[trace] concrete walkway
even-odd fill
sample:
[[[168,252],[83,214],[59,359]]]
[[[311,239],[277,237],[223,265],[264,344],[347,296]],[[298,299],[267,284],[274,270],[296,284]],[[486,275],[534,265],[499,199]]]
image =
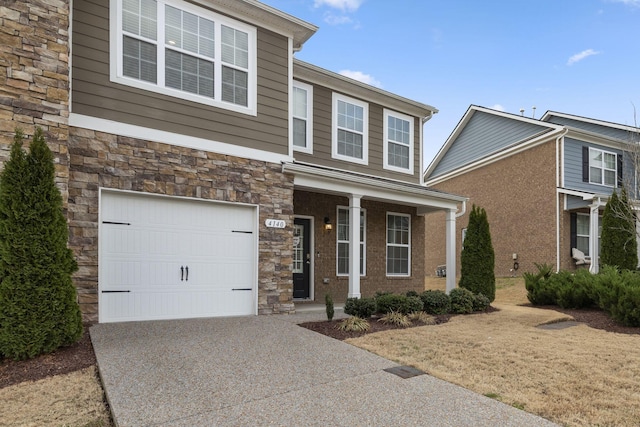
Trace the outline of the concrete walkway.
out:
[[[384,371],[398,364],[358,348],[297,326],[297,322],[325,319],[324,313],[306,312],[291,316],[262,316],[100,324],[92,326],[90,332],[106,394],[117,426],[394,426],[555,426],[551,422],[427,375],[421,375],[406,379]]]

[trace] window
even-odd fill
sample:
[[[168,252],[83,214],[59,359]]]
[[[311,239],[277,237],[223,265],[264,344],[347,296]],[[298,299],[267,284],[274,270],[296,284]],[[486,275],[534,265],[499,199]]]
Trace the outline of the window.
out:
[[[578,213],[576,216],[576,247],[581,251],[587,256],[591,255],[590,254],[590,215],[588,214]],[[600,244],[600,239],[602,227],[601,223],[603,218],[600,215],[598,218],[598,244]]]
[[[413,174],[414,166],[414,138],[413,117],[391,111],[384,109],[384,168],[395,171]]]
[[[615,187],[617,178],[617,163],[616,154],[593,148],[589,148],[589,182],[591,183]]]
[[[293,82],[293,89],[292,118],[293,137],[293,146],[294,150],[301,151],[311,154],[313,151],[312,145],[313,137],[312,122],[313,86],[298,82]]]
[[[410,233],[411,235],[410,224],[411,220],[410,215],[391,213],[387,213],[387,276],[410,276],[410,254],[411,250],[410,243]]]
[[[250,114],[255,114],[256,84],[256,29],[249,26],[180,0],[111,0],[112,21],[111,58],[111,79],[116,82],[139,88]]]
[[[334,93],[333,99],[332,142],[332,157],[338,159],[361,164],[368,164],[368,104],[345,96]]]
[[[349,208],[345,207],[338,207],[337,216],[337,274],[340,276],[349,275],[349,245],[350,241],[349,228]],[[362,208],[360,211],[360,275],[364,277],[366,270],[366,211]]]

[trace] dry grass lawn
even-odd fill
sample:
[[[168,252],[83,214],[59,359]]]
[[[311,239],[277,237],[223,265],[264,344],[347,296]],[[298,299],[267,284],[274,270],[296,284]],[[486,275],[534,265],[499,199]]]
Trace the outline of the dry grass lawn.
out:
[[[103,401],[103,392],[94,366],[83,370],[64,375],[60,375],[33,382],[26,382],[0,389],[0,426],[16,426],[27,427],[58,426],[106,427],[112,425]]]
[[[611,333],[581,325],[559,330],[543,330],[535,326],[565,320],[567,315],[558,312],[517,305],[527,303],[523,279],[503,279],[498,281],[496,300],[493,305],[501,310],[497,312],[454,317],[446,324],[371,334],[348,342],[400,363],[414,366],[434,376],[531,412],[563,425],[574,426],[640,426],[640,336]]]

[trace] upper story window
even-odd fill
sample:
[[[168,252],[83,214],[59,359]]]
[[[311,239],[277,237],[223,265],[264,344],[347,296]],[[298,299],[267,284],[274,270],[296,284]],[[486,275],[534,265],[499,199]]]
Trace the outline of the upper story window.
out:
[[[591,183],[615,187],[616,185],[618,173],[617,170],[617,158],[615,153],[605,151],[593,148],[589,148],[589,182]]]
[[[312,118],[313,90],[312,86],[301,82],[293,81],[293,88],[292,117],[292,126],[293,130],[292,134],[294,150],[305,152],[311,154],[313,151],[313,129]]]
[[[332,157],[338,159],[361,164],[368,164],[368,104],[336,93],[333,94],[332,133]]]
[[[395,171],[413,174],[414,170],[414,130],[413,125],[414,121],[412,117],[384,109],[384,168]]]
[[[210,11],[179,0],[111,0],[111,80],[123,84],[168,95],[249,114],[256,114],[256,29]]]

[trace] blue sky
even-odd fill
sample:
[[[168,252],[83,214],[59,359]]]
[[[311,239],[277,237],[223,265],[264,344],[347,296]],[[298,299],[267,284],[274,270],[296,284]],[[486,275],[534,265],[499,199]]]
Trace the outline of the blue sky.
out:
[[[441,111],[425,125],[425,167],[431,161],[471,104],[479,105],[517,114],[522,107],[530,118],[535,105],[535,117],[539,118],[549,110],[631,125],[635,123],[634,104],[640,125],[640,0],[283,0],[262,0],[266,4],[321,27],[295,57],[326,69],[349,76],[405,97],[434,106]]]

